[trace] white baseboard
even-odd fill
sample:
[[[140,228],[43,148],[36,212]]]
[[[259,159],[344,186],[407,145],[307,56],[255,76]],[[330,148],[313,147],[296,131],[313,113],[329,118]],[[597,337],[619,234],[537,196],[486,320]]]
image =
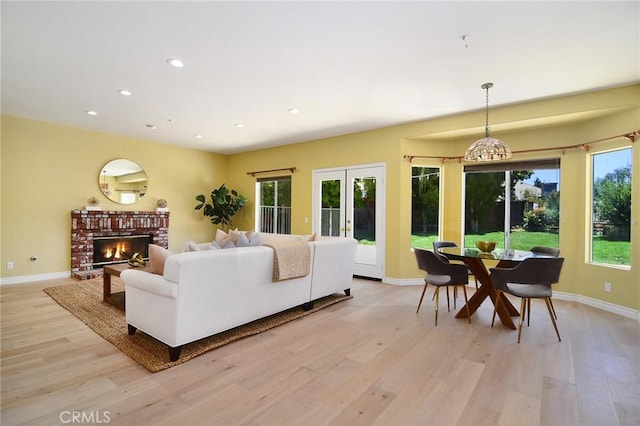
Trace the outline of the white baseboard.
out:
[[[424,279],[420,278],[413,278],[403,279],[388,277],[384,277],[382,280],[383,283],[402,286],[407,285],[424,285]]]
[[[70,271],[66,271],[62,272],[48,273],[43,274],[31,275],[20,276],[0,278],[0,286],[2,285],[21,284],[49,280],[65,278],[69,278],[71,275]]]
[[[553,298],[560,300],[573,301],[622,316],[633,319],[640,322],[640,311],[617,305],[590,297],[571,293],[559,292],[553,291]]]
[[[585,296],[576,294],[554,291],[553,296],[555,299],[567,301],[573,301],[622,316],[627,318],[634,319],[640,323],[640,311]],[[423,279],[419,278],[400,279],[390,277],[386,277],[381,281],[384,283],[401,286],[408,285],[424,285]],[[475,286],[475,284],[470,281],[469,286]]]

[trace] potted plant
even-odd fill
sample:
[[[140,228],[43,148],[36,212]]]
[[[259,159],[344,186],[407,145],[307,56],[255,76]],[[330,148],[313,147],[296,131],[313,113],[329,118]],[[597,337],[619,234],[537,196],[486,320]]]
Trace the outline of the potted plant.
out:
[[[225,230],[231,225],[231,218],[244,207],[248,199],[245,195],[241,194],[234,190],[230,190],[223,183],[219,188],[212,190],[210,195],[211,199],[211,203],[207,203],[204,195],[200,194],[195,197],[199,204],[195,206],[195,210],[203,210],[203,215],[210,217],[213,224],[221,224]]]

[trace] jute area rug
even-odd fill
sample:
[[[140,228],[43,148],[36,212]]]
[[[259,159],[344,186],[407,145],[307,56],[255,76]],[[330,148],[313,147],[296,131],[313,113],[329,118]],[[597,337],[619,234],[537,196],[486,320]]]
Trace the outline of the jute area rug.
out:
[[[170,362],[167,346],[140,331],[132,336],[128,335],[124,312],[102,300],[102,279],[93,279],[66,285],[45,288],[44,291],[60,305],[82,321],[103,338],[110,342],[123,352],[152,372],[157,372],[185,362],[208,351],[242,338],[257,334],[291,321],[304,317],[324,308],[353,297],[339,294],[331,295],[315,301],[313,310],[305,311],[300,307],[294,308],[185,345],[178,361]],[[118,278],[112,277],[112,292],[124,291],[124,285]]]

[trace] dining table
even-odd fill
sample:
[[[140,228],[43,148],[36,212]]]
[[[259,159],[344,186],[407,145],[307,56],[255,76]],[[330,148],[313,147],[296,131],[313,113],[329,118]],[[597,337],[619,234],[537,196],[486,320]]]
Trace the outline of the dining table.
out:
[[[497,291],[493,286],[489,270],[484,263],[488,261],[497,261],[496,268],[511,268],[528,258],[535,257],[553,257],[549,255],[529,251],[505,249],[496,249],[490,252],[483,252],[477,248],[455,247],[443,247],[436,251],[449,259],[464,262],[469,268],[479,286],[475,293],[469,298],[467,303],[454,317],[459,318],[467,318],[475,312],[488,296],[496,306]],[[497,309],[497,313],[503,325],[516,330],[516,326],[511,318],[513,316],[519,316],[519,312],[511,303],[504,293],[501,293],[501,299]]]

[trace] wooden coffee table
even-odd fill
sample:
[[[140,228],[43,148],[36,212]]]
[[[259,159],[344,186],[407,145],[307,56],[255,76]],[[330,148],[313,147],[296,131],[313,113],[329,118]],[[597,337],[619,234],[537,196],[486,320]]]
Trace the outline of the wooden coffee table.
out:
[[[119,277],[122,271],[129,269],[136,269],[149,272],[150,270],[149,265],[142,267],[132,267],[127,263],[117,264],[107,265],[103,267],[103,301],[112,305],[122,310],[125,310],[125,293],[124,291],[113,293],[111,291],[111,277],[114,276]]]

